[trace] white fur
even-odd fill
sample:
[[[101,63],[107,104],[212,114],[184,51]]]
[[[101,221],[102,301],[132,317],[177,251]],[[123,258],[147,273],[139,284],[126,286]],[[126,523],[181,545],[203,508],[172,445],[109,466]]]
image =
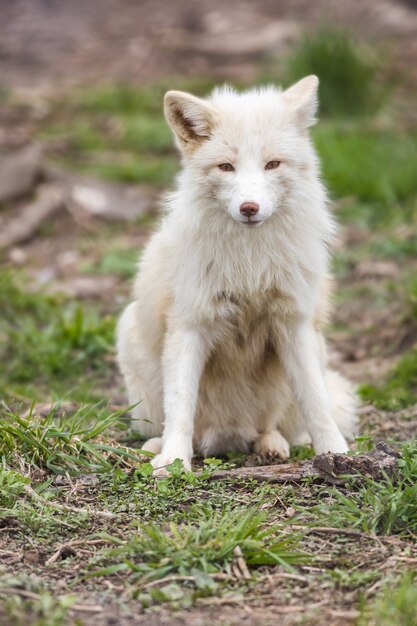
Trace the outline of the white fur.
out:
[[[351,438],[356,428],[356,400],[349,382],[327,369],[325,343],[320,329],[327,317],[329,292],[328,249],[335,230],[319,175],[318,162],[306,128],[314,122],[318,80],[310,76],[284,92],[271,87],[239,94],[227,88],[217,90],[205,101],[181,92],[168,92],[165,101],[166,115],[184,159],[176,190],[167,198],[167,214],[143,254],[135,286],[134,301],[124,312],[118,325],[118,353],[137,427],[143,436],[163,439],[149,444],[159,453],[153,460],[154,468],[162,468],[178,457],[190,468],[193,446],[207,456],[230,450],[248,450],[253,443],[258,453],[288,457],[289,444],[312,441],[316,452],[347,452],[346,438]],[[260,206],[253,226],[238,208],[243,202],[256,202]],[[279,168],[265,170],[266,163],[279,160]],[[235,171],[221,171],[219,164],[231,163]]]

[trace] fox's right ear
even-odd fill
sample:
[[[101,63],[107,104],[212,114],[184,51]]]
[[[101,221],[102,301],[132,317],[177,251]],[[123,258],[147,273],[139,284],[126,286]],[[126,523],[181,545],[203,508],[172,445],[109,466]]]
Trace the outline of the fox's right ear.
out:
[[[209,138],[210,134],[215,122],[215,117],[213,109],[203,100],[185,92],[175,91],[170,91],[166,93],[164,100],[164,109],[166,119],[177,139],[179,148],[185,152],[191,152],[204,141]]]
[[[283,92],[284,98],[291,110],[296,121],[303,129],[313,125],[316,121],[316,115],[318,104],[318,96],[317,94],[319,82],[318,76],[310,75],[300,80]]]

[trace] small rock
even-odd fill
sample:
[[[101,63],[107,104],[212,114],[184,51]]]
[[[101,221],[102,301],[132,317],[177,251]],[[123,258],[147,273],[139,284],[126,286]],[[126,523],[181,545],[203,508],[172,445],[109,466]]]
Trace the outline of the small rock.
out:
[[[27,255],[25,251],[21,248],[17,247],[13,247],[9,252],[8,257],[9,259],[14,265],[21,266],[25,264],[27,260]]]
[[[72,275],[77,266],[79,259],[79,255],[77,251],[73,250],[67,250],[58,255],[57,260],[57,266],[60,274],[65,276]]]
[[[286,517],[289,518],[293,517],[296,513],[296,512],[295,508],[290,506],[286,509],[285,514]]]
[[[26,550],[23,554],[23,561],[30,564],[36,565],[44,561],[44,557],[39,551],[35,550]]]

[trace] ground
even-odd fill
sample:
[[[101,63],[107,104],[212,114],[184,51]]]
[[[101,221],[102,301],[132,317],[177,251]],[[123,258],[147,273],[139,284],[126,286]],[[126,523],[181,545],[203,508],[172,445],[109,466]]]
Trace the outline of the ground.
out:
[[[5,3],[8,19],[0,25],[2,83],[0,110],[0,195],[12,178],[4,163],[26,146],[41,145],[29,184],[24,188],[22,157],[18,156],[17,193],[0,201],[0,358],[1,428],[0,439],[0,623],[15,625],[171,625],[298,624],[415,625],[417,554],[417,455],[416,432],[417,402],[417,131],[415,85],[417,15],[411,2],[344,3],[256,3],[240,3],[239,13],[214,1],[192,14],[186,2],[156,4],[125,2],[118,13],[110,0],[96,13],[90,3],[76,3],[54,12],[42,1]],[[280,79],[287,83],[313,71],[321,78],[322,116],[313,134],[340,229],[334,248],[334,312],[327,332],[331,363],[359,385],[361,436],[353,446],[355,454],[370,452],[378,441],[389,442],[401,455],[395,475],[347,479],[336,485],[311,478],[286,483],[259,482],[249,476],[221,474],[231,469],[280,462],[231,454],[226,459],[195,460],[196,474],[185,473],[175,464],[168,478],[154,479],[129,420],[124,388],[115,363],[114,323],[128,298],[137,260],[158,219],[158,196],[171,187],[179,162],[160,109],[165,87],[180,87],[204,94],[217,80],[226,78],[242,85]],[[48,217],[16,239],[11,225],[25,221],[41,198],[50,197],[51,189],[62,194]],[[110,198],[110,207],[98,215],[80,188]],[[308,447],[293,449],[290,462],[308,463],[313,453]],[[333,15],[320,27],[320,17]]]

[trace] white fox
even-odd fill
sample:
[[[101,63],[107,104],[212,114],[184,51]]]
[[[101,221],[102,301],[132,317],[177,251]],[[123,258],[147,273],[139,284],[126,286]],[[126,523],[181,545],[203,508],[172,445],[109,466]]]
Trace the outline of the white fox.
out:
[[[316,118],[318,78],[310,75],[284,91],[270,87],[238,93],[227,87],[217,89],[205,100],[183,92],[171,91],[165,95],[165,114],[183,158],[183,168],[178,178],[176,190],[167,197],[167,212],[143,254],[134,290],[134,300],[122,314],[118,327],[118,354],[137,428],[143,436],[151,438],[142,448],[156,454],[152,461],[156,473],[163,473],[166,466],[178,458],[190,469],[194,449],[205,455],[220,454],[228,450],[248,451],[252,445],[257,454],[288,458],[291,444],[312,442],[315,452],[346,452],[357,427],[355,394],[349,382],[327,367],[325,342],[321,331],[329,310],[329,249],[336,227],[327,207],[325,190],[320,180],[318,160],[307,131]]]

